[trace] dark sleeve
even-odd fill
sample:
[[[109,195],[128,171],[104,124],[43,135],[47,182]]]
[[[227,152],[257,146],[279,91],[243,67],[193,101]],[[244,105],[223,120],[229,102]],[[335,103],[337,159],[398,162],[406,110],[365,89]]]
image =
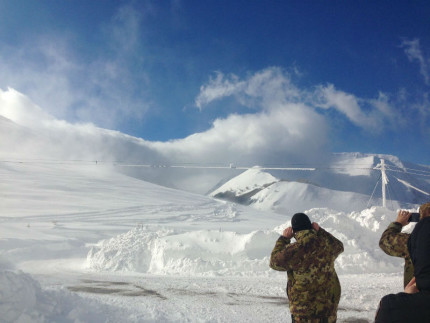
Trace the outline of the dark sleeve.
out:
[[[410,257],[407,245],[410,234],[405,233],[401,233],[402,227],[401,223],[396,222],[392,222],[388,227],[383,233],[380,239],[379,243],[379,247],[387,254],[391,256],[406,258]]]
[[[409,294],[402,292],[395,294],[388,294],[381,299],[380,304],[375,317],[375,323],[398,322],[429,322],[430,312],[429,302],[430,300],[429,294],[421,292],[413,294]]]
[[[328,243],[328,244],[331,248],[330,249],[334,258],[335,258],[344,251],[344,247],[342,242],[336,238],[331,234],[325,230],[320,227],[317,234],[320,236],[324,237]]]
[[[271,268],[278,271],[287,271],[288,269],[286,264],[284,260],[284,251],[286,250],[286,246],[290,244],[290,239],[288,239],[282,236],[280,236],[276,242],[274,249],[272,251],[270,261],[270,268]]]

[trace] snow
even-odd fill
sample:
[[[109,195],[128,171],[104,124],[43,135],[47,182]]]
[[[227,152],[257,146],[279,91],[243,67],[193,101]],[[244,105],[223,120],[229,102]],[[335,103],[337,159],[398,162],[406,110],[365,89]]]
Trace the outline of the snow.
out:
[[[46,121],[36,124],[43,112],[22,97],[22,110],[14,113],[0,105],[0,169],[0,322],[289,322],[290,316],[285,291],[286,273],[273,271],[268,266],[270,254],[276,240],[296,212],[305,212],[323,228],[332,233],[344,243],[345,251],[338,258],[335,265],[343,289],[338,312],[339,322],[372,322],[381,296],[401,291],[403,284],[403,259],[386,256],[377,244],[384,229],[395,219],[397,207],[407,208],[413,211],[429,197],[423,193],[430,192],[429,167],[404,163],[394,156],[353,153],[337,154],[315,171],[296,171],[264,170],[258,167],[242,172],[236,169],[206,172],[201,170],[145,167],[145,171],[115,165],[111,160],[136,161],[163,161],[162,152],[142,140],[89,125],[70,125],[43,115]],[[386,202],[390,209],[380,207],[380,192],[370,202],[370,195],[380,173],[372,170],[383,157],[387,166],[401,171],[411,169],[422,176],[414,177],[406,173],[396,172],[397,181],[389,181],[396,194]],[[15,100],[19,93],[13,93],[6,99]],[[204,195],[210,186],[215,188],[208,196]],[[414,223],[403,229],[411,232]],[[25,115],[30,106],[34,111]]]
[[[3,322],[220,322],[230,321],[262,322],[266,321],[283,322],[288,321],[289,313],[285,292],[286,274],[271,270],[268,266],[270,252],[281,231],[290,224],[291,215],[265,211],[200,195],[159,186],[120,174],[109,166],[97,164],[48,164],[41,162],[16,163],[2,162],[0,166],[1,186],[0,311]],[[324,208],[306,209],[311,219],[342,240],[346,250],[335,263],[342,285],[342,296],[338,313],[340,322],[358,320],[371,321],[380,298],[387,293],[401,291],[403,260],[387,256],[378,248],[378,240],[385,227],[395,218],[396,213],[378,206],[359,211],[347,212]]]
[[[218,188],[211,193],[212,196],[216,196],[217,194],[222,193],[226,191],[237,191],[236,195],[242,195],[250,192],[254,190],[261,189],[279,181],[279,180],[270,174],[262,171],[258,168],[252,168],[235,177],[234,180],[229,181]]]
[[[53,290],[47,289],[43,289],[38,282],[32,276],[14,268],[12,264],[2,259],[0,261],[0,304],[1,322],[97,322],[120,321],[122,309],[112,306],[108,306],[99,301],[83,298],[62,288]]]
[[[314,208],[327,208],[347,212],[359,211],[374,205],[382,205],[381,183],[375,194],[375,186],[378,182],[375,174],[374,167],[379,159],[374,156],[336,154],[333,159],[333,166],[313,171],[285,171],[281,173],[277,171],[264,170],[257,168],[250,169],[228,181],[212,192],[209,196],[248,205],[263,211],[273,211],[278,213],[293,214],[302,210]],[[393,210],[403,208],[413,209],[418,204],[428,200],[428,193],[420,188],[430,190],[429,179],[429,173],[423,169],[412,178],[410,174],[403,174],[396,169],[395,176],[396,181],[391,181],[387,191],[389,208]],[[400,163],[393,158],[388,159],[396,161],[388,165],[392,168]],[[402,180],[396,177],[402,177],[408,180]],[[407,182],[413,180],[414,184]],[[362,189],[367,187],[367,192]]]
[[[147,228],[137,228],[111,239],[103,241],[97,246],[92,248],[89,253],[87,259],[89,263],[89,267],[98,270],[131,271],[165,275],[171,274],[178,275],[204,275],[208,276],[229,275],[253,276],[266,273],[268,269],[267,263],[273,242],[279,235],[274,232],[255,231],[247,234],[239,234],[232,231],[226,232],[215,230],[193,231],[186,231],[178,233],[171,230],[148,232]]]

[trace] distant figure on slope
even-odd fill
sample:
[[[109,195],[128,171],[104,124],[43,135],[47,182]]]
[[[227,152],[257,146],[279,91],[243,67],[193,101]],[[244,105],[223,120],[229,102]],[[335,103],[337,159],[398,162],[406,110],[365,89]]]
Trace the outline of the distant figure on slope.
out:
[[[387,254],[391,256],[405,258],[404,273],[404,288],[410,282],[413,276],[414,268],[407,246],[410,235],[409,233],[401,233],[402,227],[406,226],[411,215],[408,211],[403,210],[399,211],[395,222],[392,222],[383,233],[380,239],[379,244],[380,248]],[[430,203],[425,203],[419,208],[420,219],[430,216]]]
[[[406,286],[403,292],[396,294],[390,294],[385,296],[381,299],[379,307],[376,314],[375,323],[411,322],[418,323],[430,322],[430,228],[430,217],[425,215],[416,225],[407,243],[408,251],[414,267],[414,276]],[[428,215],[428,211],[424,214]]]
[[[287,291],[292,322],[327,323],[336,322],[337,316],[337,309],[340,298],[341,288],[334,266],[334,262],[338,255],[344,251],[342,242],[323,229],[315,222],[311,224],[309,217],[302,213],[296,213],[291,220],[292,226],[285,229],[277,241],[271,254],[270,267],[275,270],[282,271],[287,271],[288,280]],[[293,236],[296,240],[295,244],[290,242]]]

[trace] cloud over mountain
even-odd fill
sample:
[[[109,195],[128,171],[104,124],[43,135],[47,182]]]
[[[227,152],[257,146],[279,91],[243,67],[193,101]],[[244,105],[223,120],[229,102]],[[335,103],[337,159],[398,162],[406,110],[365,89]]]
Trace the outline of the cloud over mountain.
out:
[[[79,156],[84,159],[115,158],[119,160],[137,160],[143,163],[149,163],[155,160],[161,160],[172,163],[240,163],[255,164],[271,162],[279,162],[287,160],[296,161],[306,159],[312,159],[324,151],[326,134],[326,128],[322,117],[302,104],[288,104],[255,114],[231,115],[224,119],[216,119],[209,130],[189,136],[183,139],[173,140],[166,142],[151,142],[129,136],[113,131],[101,129],[89,123],[85,124],[72,124],[66,121],[58,120],[46,113],[26,96],[12,89],[0,92],[1,107],[0,114],[21,126],[36,130],[57,148],[63,147],[65,156]],[[115,141],[119,142],[127,140],[128,144],[120,148],[120,154],[107,143]],[[111,155],[100,147],[110,147]],[[104,139],[104,144],[94,145],[94,140],[101,143]],[[13,138],[6,138],[9,142]]]

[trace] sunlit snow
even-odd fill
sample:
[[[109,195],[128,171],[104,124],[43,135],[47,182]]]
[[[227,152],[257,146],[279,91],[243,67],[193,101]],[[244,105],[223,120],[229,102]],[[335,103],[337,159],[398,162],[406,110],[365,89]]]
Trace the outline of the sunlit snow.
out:
[[[1,162],[0,166],[2,201],[0,296],[2,319],[7,322],[118,322],[118,317],[129,322],[160,321],[267,321],[284,322],[289,315],[285,292],[286,274],[269,270],[268,263],[270,252],[279,234],[289,223],[291,215],[257,210],[253,208],[155,185],[119,174],[109,167],[100,165],[65,165],[37,163],[13,163]],[[395,212],[378,207],[373,207],[362,211],[344,212],[321,208],[306,211],[311,218],[343,241],[346,250],[335,263],[343,289],[339,312],[340,321],[352,318],[371,320],[380,297],[389,292],[399,291],[402,286],[402,261],[385,255],[378,247],[378,240],[384,228],[395,216]]]
[[[403,260],[387,256],[378,247],[379,238],[400,207],[416,211],[419,204],[426,201],[430,190],[429,167],[402,162],[395,156],[352,153],[336,154],[325,160],[324,168],[315,166],[315,171],[264,170],[256,167],[243,172],[233,168],[226,170],[199,170],[162,167],[141,169],[120,166],[114,161],[160,165],[168,159],[164,146],[89,125],[74,125],[50,119],[34,107],[34,114],[24,115],[33,105],[18,93],[10,92],[14,101],[3,108],[0,123],[0,322],[289,322],[290,316],[285,290],[287,274],[269,269],[269,257],[276,240],[296,212],[306,212],[312,220],[341,240],[346,248],[334,263],[343,288],[338,313],[339,322],[372,322],[378,303],[383,294],[402,291]],[[382,157],[395,172],[397,180],[391,180],[387,208],[381,207],[381,191],[376,186],[380,172],[374,169]],[[20,108],[7,114],[14,104]],[[176,143],[167,144],[174,152]],[[412,230],[413,223],[404,229]]]

